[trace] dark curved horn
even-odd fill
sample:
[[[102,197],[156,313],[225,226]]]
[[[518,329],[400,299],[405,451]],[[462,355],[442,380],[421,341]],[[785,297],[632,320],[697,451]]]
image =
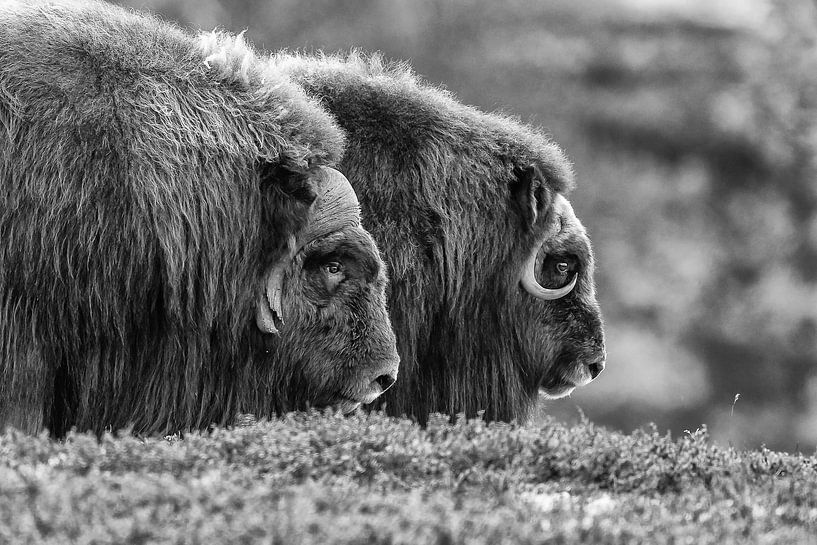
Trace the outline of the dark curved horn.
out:
[[[355,192],[347,178],[337,170],[327,167],[321,167],[310,178],[316,197],[311,210],[310,219],[302,232],[298,234],[296,252],[313,240],[348,227],[360,226],[360,206]]]
[[[563,297],[572,291],[576,284],[578,276],[576,273],[569,283],[563,287],[556,289],[546,288],[540,285],[536,279],[535,274],[537,256],[541,247],[545,240],[554,234],[550,229],[540,244],[536,245],[523,266],[523,275],[521,281],[522,286],[526,292],[539,299],[546,300],[555,300]],[[558,214],[562,208],[569,207],[567,200],[561,195],[556,195],[553,205]]]

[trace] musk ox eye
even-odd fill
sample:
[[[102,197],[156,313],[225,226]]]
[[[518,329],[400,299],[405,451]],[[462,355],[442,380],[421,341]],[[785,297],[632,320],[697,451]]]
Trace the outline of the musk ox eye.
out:
[[[567,285],[572,279],[578,271],[579,265],[577,258],[569,254],[563,254],[559,255],[546,255],[539,271],[539,277],[540,285],[549,289],[559,289]]]
[[[330,261],[325,263],[321,266],[324,285],[329,294],[334,294],[338,287],[346,278],[344,267],[342,263],[335,261]]]

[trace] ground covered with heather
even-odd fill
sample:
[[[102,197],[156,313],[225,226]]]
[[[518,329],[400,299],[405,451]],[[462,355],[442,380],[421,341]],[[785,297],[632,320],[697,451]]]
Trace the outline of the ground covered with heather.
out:
[[[407,543],[471,544],[582,543],[817,543],[817,457],[764,450],[743,452],[714,445],[703,429],[675,438],[650,430],[624,435],[585,422],[569,427],[548,419],[533,426],[489,425],[477,420],[452,424],[440,417],[423,429],[409,421],[372,414],[346,418],[327,414],[298,414],[280,420],[176,438],[157,439],[72,434],[63,442],[11,432],[0,436],[0,543]]]

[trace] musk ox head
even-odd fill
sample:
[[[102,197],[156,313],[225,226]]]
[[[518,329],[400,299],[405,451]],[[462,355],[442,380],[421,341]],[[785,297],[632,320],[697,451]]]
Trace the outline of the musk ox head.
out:
[[[340,172],[331,168],[320,168],[311,179],[316,194],[304,229],[288,239],[285,256],[269,265],[262,277],[257,294],[255,318],[257,327],[264,336],[272,335],[275,348],[271,358],[278,362],[278,370],[291,384],[276,403],[278,410],[289,410],[313,407],[334,406],[346,412],[373,401],[393,385],[397,377],[399,359],[385,304],[386,275],[385,268],[373,239],[361,226],[359,203],[350,183]]]
[[[521,311],[532,320],[527,324],[520,324],[520,330],[530,330],[529,343],[525,349],[535,363],[537,357],[542,364],[529,370],[533,376],[537,376],[542,393],[549,399],[567,396],[577,387],[586,385],[598,376],[604,368],[606,356],[601,316],[596,299],[593,278],[594,264],[590,241],[582,224],[576,216],[570,203],[563,195],[547,188],[546,181],[535,166],[518,173],[518,185],[513,188],[524,230],[534,234],[534,243],[519,272],[523,303]]]
[[[564,195],[572,186],[572,168],[560,149],[541,132],[506,116],[485,113],[457,102],[448,92],[422,82],[404,65],[386,64],[381,58],[352,54],[346,57],[278,55],[272,61],[326,107],[346,132],[347,148],[339,168],[348,175],[360,199],[364,217],[389,267],[391,282],[389,303],[401,358],[401,380],[381,400],[390,414],[409,414],[424,422],[430,412],[473,415],[483,411],[486,419],[523,419],[537,400],[540,389],[549,397],[560,397],[595,378],[605,365],[602,323],[594,291],[592,253],[587,235]]]
[[[97,1],[34,2],[0,3],[0,322],[0,430],[9,425],[36,433],[45,426],[58,436],[72,427],[99,432],[129,426],[138,433],[163,433],[230,423],[239,412],[263,417],[303,407],[335,405],[346,411],[379,397],[396,379],[398,356],[385,305],[386,272],[372,238],[361,227],[356,197],[346,178],[331,167],[342,155],[344,135],[324,109],[237,37],[220,33],[191,34],[157,19]]]

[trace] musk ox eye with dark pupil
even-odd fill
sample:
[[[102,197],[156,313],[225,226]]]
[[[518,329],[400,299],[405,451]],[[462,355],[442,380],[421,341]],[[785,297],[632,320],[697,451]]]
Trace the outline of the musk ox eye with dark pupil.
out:
[[[564,262],[560,262],[556,264],[556,269],[559,274],[565,274],[569,271],[569,267],[568,263]]]
[[[330,274],[334,275],[339,274],[342,270],[342,266],[337,262],[328,262],[324,267],[326,271]]]

